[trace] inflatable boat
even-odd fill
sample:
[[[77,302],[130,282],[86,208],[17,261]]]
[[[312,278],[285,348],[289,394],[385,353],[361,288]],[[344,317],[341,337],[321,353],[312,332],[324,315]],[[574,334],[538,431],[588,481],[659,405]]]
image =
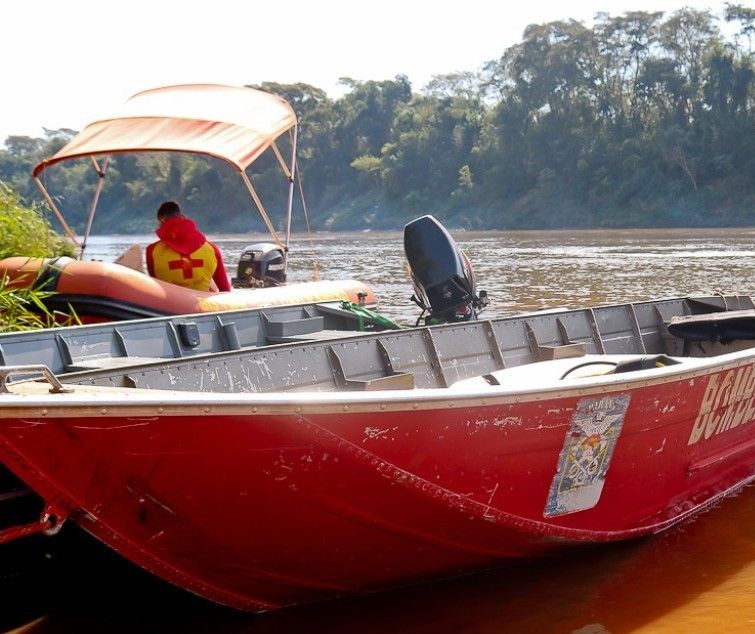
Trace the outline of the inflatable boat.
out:
[[[49,307],[67,312],[71,307],[82,321],[86,322],[340,300],[369,305],[375,302],[374,294],[363,284],[352,280],[322,281],[286,285],[286,275],[294,192],[298,173],[296,161],[297,118],[289,103],[276,95],[246,87],[196,84],[164,87],[143,91],[130,98],[120,111],[89,124],[55,155],[40,162],[33,171],[34,180],[69,238],[78,246],[77,258],[37,259],[14,257],[0,261],[0,277],[6,274],[15,286],[34,286],[54,293],[45,300]],[[239,289],[224,293],[198,291],[154,279],[140,272],[141,258],[129,266],[85,260],[85,254],[112,155],[149,152],[178,152],[198,154],[219,159],[236,170],[269,232],[271,242],[254,242],[241,253],[234,285]],[[81,236],[70,226],[54,197],[49,194],[41,178],[45,171],[63,162],[80,160],[90,162],[97,180],[85,227]],[[288,188],[287,209],[281,228],[273,223],[245,170],[269,149],[274,155]],[[284,149],[291,151],[287,160],[277,144],[280,138],[287,138]]]
[[[341,300],[359,304],[373,305],[376,301],[375,295],[366,285],[354,280],[314,281],[270,287],[238,289],[223,293],[198,291],[162,281],[120,264],[95,261],[82,261],[67,257],[48,259],[13,257],[0,260],[0,278],[6,277],[16,287],[32,287],[51,293],[42,299],[49,311],[69,314],[73,311],[82,323],[143,318],[170,315],[211,312]]]

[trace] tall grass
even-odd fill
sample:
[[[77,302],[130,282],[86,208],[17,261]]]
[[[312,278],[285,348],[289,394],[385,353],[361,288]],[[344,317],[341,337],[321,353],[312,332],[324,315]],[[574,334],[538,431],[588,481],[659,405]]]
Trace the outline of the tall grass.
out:
[[[74,246],[63,237],[55,233],[49,223],[36,208],[24,206],[19,195],[0,181],[0,259],[11,256],[50,257],[62,255],[74,255]],[[6,275],[0,277],[0,332],[26,330],[78,323],[78,319],[72,309],[68,314],[50,312],[44,304],[44,299],[52,294],[31,288],[15,288]]]
[[[34,207],[25,206],[17,193],[0,181],[0,259],[12,256],[47,257],[52,257],[60,255],[73,255],[75,246],[53,230],[48,220]]]
[[[52,294],[31,288],[15,288],[9,283],[8,276],[3,276],[0,280],[0,332],[11,332],[77,324],[81,323],[71,307],[69,313],[51,312],[44,304],[44,299]]]

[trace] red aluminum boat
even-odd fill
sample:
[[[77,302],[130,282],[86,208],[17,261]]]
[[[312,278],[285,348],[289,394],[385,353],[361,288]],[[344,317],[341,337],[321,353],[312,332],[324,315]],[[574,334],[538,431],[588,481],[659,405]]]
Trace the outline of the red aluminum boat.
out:
[[[755,308],[749,296],[718,296],[599,307],[292,343],[64,375],[48,382],[15,381],[0,397],[0,458],[13,473],[45,501],[39,521],[6,529],[0,540],[74,521],[116,551],[159,576],[208,599],[246,610],[267,610],[304,601],[373,590],[492,566],[507,560],[656,533],[695,514],[752,480],[755,469]],[[32,372],[23,366],[2,368],[2,378]]]

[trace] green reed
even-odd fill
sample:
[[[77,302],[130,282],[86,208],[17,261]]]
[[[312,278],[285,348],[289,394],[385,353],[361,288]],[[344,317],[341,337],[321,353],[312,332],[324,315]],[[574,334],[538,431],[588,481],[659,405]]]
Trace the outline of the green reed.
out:
[[[49,222],[37,208],[24,205],[19,195],[0,180],[0,259],[13,256],[34,257],[53,257],[61,255],[74,255],[74,245],[58,234],[54,232]],[[18,288],[5,274],[0,279],[0,332],[26,330],[56,326],[76,324],[80,321],[71,307],[67,313],[50,311],[43,301],[53,293],[32,288]]]

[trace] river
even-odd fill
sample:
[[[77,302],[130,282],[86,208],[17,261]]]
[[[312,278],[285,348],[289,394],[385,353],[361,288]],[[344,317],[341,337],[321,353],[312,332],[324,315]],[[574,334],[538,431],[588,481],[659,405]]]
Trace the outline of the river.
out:
[[[491,318],[519,312],[559,306],[571,307],[684,295],[688,293],[725,291],[748,292],[753,290],[752,276],[755,269],[755,229],[715,230],[655,230],[488,232],[457,232],[454,237],[470,258],[477,277],[478,288],[487,290],[491,301],[485,317]],[[404,256],[401,233],[366,232],[341,234],[329,233],[292,237],[289,261],[289,282],[307,281],[315,263],[323,279],[356,278],[370,285],[379,295],[382,313],[403,321],[413,321],[419,312],[410,301],[412,290]],[[145,245],[155,238],[146,236],[94,236],[88,245],[87,258],[111,260],[133,243]],[[234,273],[239,254],[246,244],[259,241],[260,237],[219,236],[215,240],[222,252],[230,275]]]
[[[0,632],[15,631],[43,634],[83,632],[219,634],[258,634],[323,632],[385,634],[540,632],[591,634],[705,632],[755,632],[755,488],[748,487],[694,519],[654,537],[607,546],[585,548],[558,558],[517,562],[494,571],[419,586],[256,615],[238,614],[168,590],[101,552],[84,536],[74,535],[76,556],[49,549],[0,585]],[[755,268],[755,229],[544,232],[461,232],[453,234],[472,261],[479,288],[489,291],[490,305],[484,316],[493,317],[547,307],[567,307],[714,292],[752,293]],[[290,281],[306,280],[315,260],[323,278],[352,277],[368,283],[378,292],[382,312],[400,321],[413,322],[420,311],[408,300],[412,293],[398,233],[355,233],[295,237],[290,254]],[[133,242],[148,243],[150,236],[93,238],[88,257],[110,260]],[[222,235],[216,240],[231,272],[243,245],[257,240]]]

